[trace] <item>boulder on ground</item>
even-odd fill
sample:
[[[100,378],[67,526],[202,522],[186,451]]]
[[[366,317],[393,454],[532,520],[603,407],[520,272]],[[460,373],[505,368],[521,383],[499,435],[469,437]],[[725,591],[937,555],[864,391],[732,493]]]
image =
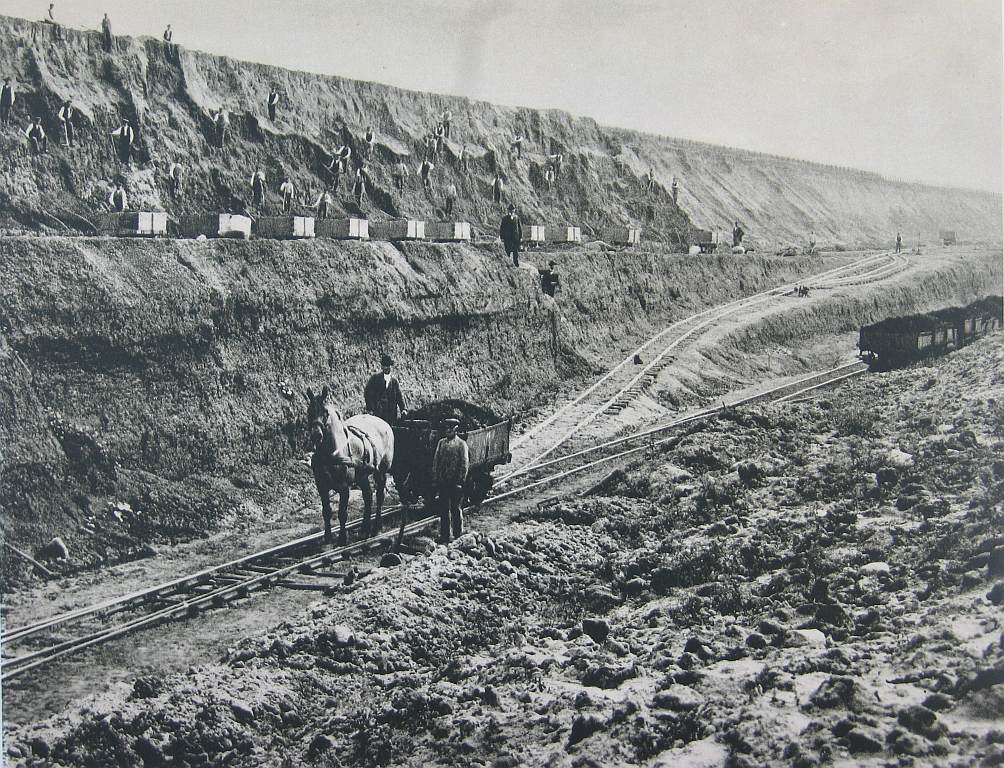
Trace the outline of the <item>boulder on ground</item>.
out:
[[[41,548],[36,553],[36,558],[43,560],[64,560],[69,558],[69,554],[68,549],[62,539],[58,536],[53,538],[50,542]]]
[[[610,629],[609,625],[605,620],[597,618],[587,618],[582,619],[582,631],[597,643],[601,643],[608,637]]]

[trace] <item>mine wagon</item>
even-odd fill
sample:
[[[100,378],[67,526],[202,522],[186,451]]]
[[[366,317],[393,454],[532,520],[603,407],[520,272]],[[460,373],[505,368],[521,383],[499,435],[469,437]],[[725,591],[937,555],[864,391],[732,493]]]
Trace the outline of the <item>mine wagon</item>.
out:
[[[402,503],[412,504],[422,497],[429,506],[436,492],[432,472],[434,456],[439,442],[447,433],[446,426],[425,420],[403,419],[393,426],[395,442],[395,455],[392,471],[397,491]],[[512,457],[509,446],[513,419],[507,419],[494,424],[459,432],[460,437],[467,443],[470,457],[469,469],[462,504],[479,504],[486,498],[493,485],[492,472],[496,466],[509,463]]]
[[[950,246],[955,245],[957,241],[956,232],[953,230],[941,230],[939,233],[939,237],[945,246]]]
[[[137,211],[127,212],[105,213],[98,216],[98,231],[102,234],[120,237],[154,237],[167,235],[168,229],[167,212]]]

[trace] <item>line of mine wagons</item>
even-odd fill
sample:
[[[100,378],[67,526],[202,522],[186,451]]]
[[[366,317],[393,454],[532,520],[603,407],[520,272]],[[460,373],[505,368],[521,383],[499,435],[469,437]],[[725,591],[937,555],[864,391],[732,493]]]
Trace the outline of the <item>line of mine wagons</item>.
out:
[[[470,222],[430,222],[419,220],[370,221],[363,218],[318,218],[292,215],[259,217],[253,220],[242,214],[220,214],[182,215],[176,230],[184,237],[225,237],[246,239],[252,236],[270,239],[306,239],[318,237],[335,239],[420,240],[440,242],[471,242],[474,235]],[[97,221],[98,233],[120,237],[150,237],[169,236],[167,212],[134,211],[102,214]],[[582,243],[581,228],[573,226],[529,225],[523,228],[523,240],[528,243]],[[640,243],[641,230],[633,227],[611,227],[600,238],[611,244],[632,245]]]

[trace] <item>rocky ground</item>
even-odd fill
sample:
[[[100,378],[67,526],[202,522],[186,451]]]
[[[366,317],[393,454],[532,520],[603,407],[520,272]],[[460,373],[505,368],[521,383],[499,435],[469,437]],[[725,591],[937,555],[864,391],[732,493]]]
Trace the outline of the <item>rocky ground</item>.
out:
[[[632,466],[590,496],[511,506],[515,522],[490,536],[477,532],[340,588],[285,623],[238,644],[218,663],[121,684],[79,710],[6,733],[6,753],[13,764],[120,765],[616,765],[994,765],[1004,762],[1004,647],[999,606],[1004,598],[1004,461],[1004,351],[995,337],[930,364],[856,380],[803,404],[749,409],[693,429]]]

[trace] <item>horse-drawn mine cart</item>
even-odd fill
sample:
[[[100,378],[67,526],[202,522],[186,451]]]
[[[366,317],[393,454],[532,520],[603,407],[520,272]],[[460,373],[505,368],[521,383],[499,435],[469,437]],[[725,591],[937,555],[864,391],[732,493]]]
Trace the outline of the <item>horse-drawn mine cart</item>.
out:
[[[446,429],[441,425],[434,427],[430,421],[404,419],[394,425],[395,455],[392,472],[399,497],[404,504],[412,504],[423,497],[427,506],[431,503],[436,492],[432,471],[434,456],[440,439],[446,435]],[[459,432],[460,436],[468,445],[470,460],[463,504],[479,504],[486,498],[493,485],[492,472],[497,465],[510,463],[512,456],[509,448],[512,419],[507,419],[499,423]]]

